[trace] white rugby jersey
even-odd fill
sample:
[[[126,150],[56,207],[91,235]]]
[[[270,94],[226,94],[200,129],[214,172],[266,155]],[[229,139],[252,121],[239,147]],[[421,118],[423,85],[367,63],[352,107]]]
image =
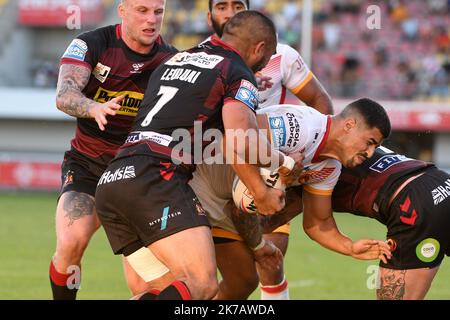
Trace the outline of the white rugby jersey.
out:
[[[313,77],[313,74],[297,51],[288,45],[278,43],[276,51],[277,51],[271,58],[268,64],[260,73],[264,76],[268,76],[272,78],[273,86],[269,89],[263,91],[259,91],[259,109],[260,109],[277,104],[281,104],[285,103],[286,91],[288,88],[293,94],[297,94]]]
[[[328,137],[331,121],[329,116],[324,115],[311,107],[285,104],[286,105],[275,105],[257,111],[258,114],[267,114],[270,131],[271,142],[274,147],[284,153],[289,153],[301,151],[305,157],[303,161],[304,169],[296,185],[304,185],[304,189],[313,194],[326,195],[331,195],[334,187],[338,180],[342,166],[340,162],[334,159],[327,159],[322,161],[318,161],[319,155],[325,144]]]

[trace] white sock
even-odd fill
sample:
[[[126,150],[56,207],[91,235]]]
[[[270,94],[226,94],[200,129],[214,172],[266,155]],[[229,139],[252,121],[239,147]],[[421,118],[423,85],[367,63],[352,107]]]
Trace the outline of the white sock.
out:
[[[289,300],[289,294],[288,283],[285,277],[282,282],[280,284],[276,285],[270,285],[266,286],[260,285],[261,293],[261,300]]]

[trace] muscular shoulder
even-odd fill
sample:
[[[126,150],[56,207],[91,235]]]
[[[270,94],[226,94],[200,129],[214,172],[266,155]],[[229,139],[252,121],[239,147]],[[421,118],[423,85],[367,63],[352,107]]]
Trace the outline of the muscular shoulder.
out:
[[[295,94],[312,78],[312,74],[309,68],[303,59],[298,51],[291,47],[287,45],[283,44],[278,44],[277,49],[277,53],[280,54],[281,60],[281,67],[282,79],[283,83],[291,92]]]
[[[301,56],[299,52],[290,46],[286,44],[277,43],[277,54],[281,55],[282,59],[282,61],[286,64],[291,64],[295,61],[300,58],[301,60]]]
[[[222,72],[224,77],[228,79],[229,81],[233,82],[237,79],[240,79],[248,81],[257,89],[257,84],[255,76],[253,72],[245,63],[242,58],[235,53],[231,52],[224,52],[224,68],[222,68]]]
[[[319,119],[321,120],[326,119],[326,115],[322,114],[315,109],[308,106],[301,105],[285,104],[276,104],[278,105],[273,105],[257,111],[258,114],[265,114],[263,113],[278,115],[282,114],[289,113],[293,114],[297,119],[304,119],[310,123],[314,119]]]
[[[288,55],[299,55],[299,54],[295,49],[290,46],[286,44],[280,43],[278,43],[276,48],[277,54]]]
[[[160,51],[166,52],[168,53],[175,54],[179,52],[179,50],[170,44],[168,44],[161,36],[159,41]]]
[[[116,30],[117,26],[111,25],[109,26],[103,27],[93,30],[85,32],[79,35],[77,38],[89,43],[90,44],[94,44],[98,46],[105,46],[109,43],[115,39]]]

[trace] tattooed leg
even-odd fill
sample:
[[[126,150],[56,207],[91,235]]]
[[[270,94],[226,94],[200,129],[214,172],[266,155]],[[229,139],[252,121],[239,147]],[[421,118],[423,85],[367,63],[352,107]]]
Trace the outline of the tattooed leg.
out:
[[[424,299],[439,268],[439,266],[431,269],[427,268],[401,270],[397,270],[384,268],[380,268],[380,274],[381,284],[380,289],[377,290],[377,298],[387,300],[415,300]]]
[[[63,194],[59,200],[56,215],[56,226],[57,242],[56,251],[53,260],[57,271],[65,273],[70,266],[76,265],[80,265],[83,254],[92,236],[100,226],[100,222],[96,214],[94,198],[92,196],[82,193],[71,191]]]
[[[89,195],[82,193],[71,191],[66,193],[67,194],[64,200],[63,208],[66,213],[65,215],[69,220],[69,227],[73,224],[75,220],[82,218],[84,216],[93,215],[94,211],[94,205],[95,207],[94,199]]]
[[[406,270],[397,270],[380,268],[383,269],[383,271],[380,270],[381,287],[377,291],[377,298],[380,300],[402,300],[404,295],[405,289],[405,280]]]

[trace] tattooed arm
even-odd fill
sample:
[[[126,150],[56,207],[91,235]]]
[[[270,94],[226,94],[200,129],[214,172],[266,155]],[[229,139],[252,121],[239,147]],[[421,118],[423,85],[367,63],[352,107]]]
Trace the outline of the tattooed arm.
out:
[[[244,240],[245,243],[251,248],[255,248],[261,243],[262,239],[263,230],[261,225],[259,219],[258,215],[254,214],[247,214],[237,209],[231,200],[227,205],[232,207],[231,211],[232,213],[231,217],[234,224],[239,234]]]
[[[302,212],[303,208],[302,197],[301,198],[302,187],[294,187],[286,191],[286,205],[284,209],[274,215],[270,216],[260,216],[260,223],[263,229],[263,233],[270,233],[274,230],[290,221]]]
[[[230,212],[233,212],[232,217],[233,222],[237,230],[246,243],[251,247],[255,247],[260,243],[262,234],[265,233],[270,233],[274,230],[290,221],[302,212],[303,208],[302,197],[301,198],[302,191],[302,187],[293,187],[295,188],[288,189],[286,193],[286,205],[284,209],[272,216],[252,215],[241,212],[234,207]]]
[[[248,247],[252,249],[254,258],[259,267],[260,268],[269,272],[274,272],[280,268],[281,268],[283,261],[283,255],[279,248],[276,247],[271,241],[263,239],[263,231],[259,219],[259,215],[246,214],[237,209],[232,201],[227,204],[232,206],[232,219],[234,224],[240,235],[244,240]]]
[[[114,116],[120,107],[119,102],[123,100],[123,97],[117,97],[103,104],[99,103],[87,98],[82,92],[89,80],[91,72],[89,68],[80,65],[62,64],[60,69],[57,87],[56,104],[58,109],[72,116],[80,118],[94,118],[98,124],[99,128],[103,131],[107,123],[106,116],[110,115]]]

